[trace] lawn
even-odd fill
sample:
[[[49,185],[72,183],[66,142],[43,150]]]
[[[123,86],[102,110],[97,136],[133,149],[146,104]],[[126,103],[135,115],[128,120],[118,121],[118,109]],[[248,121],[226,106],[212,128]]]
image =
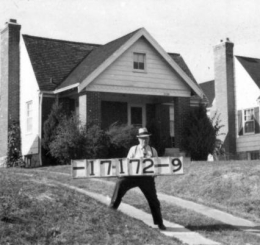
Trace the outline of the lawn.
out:
[[[157,229],[150,228],[140,221],[128,217],[119,212],[115,212],[109,209],[105,206],[86,196],[60,186],[53,185],[47,181],[48,176],[33,176],[28,173],[30,171],[19,169],[0,169],[0,245],[45,244],[112,244],[173,244],[180,245],[183,244],[171,238],[166,237],[160,233]],[[16,174],[19,172],[23,174]]]
[[[25,185],[29,190],[30,196],[36,193],[32,203],[36,202],[38,206],[43,203],[45,208],[48,203],[54,203],[72,203],[70,211],[63,212],[55,211],[58,215],[66,214],[64,220],[71,215],[76,218],[66,226],[55,225],[55,215],[43,216],[51,220],[44,222],[48,224],[53,223],[45,232],[34,238],[42,244],[52,238],[51,244],[69,244],[65,241],[73,241],[70,244],[88,244],[83,242],[85,236],[90,236],[89,244],[136,244],[182,244],[163,236],[156,230],[151,229],[137,220],[130,219],[119,212],[112,212],[103,205],[97,203],[93,200],[60,187],[43,185],[42,182],[49,183],[54,180],[73,185],[94,192],[110,196],[112,195],[113,186],[99,181],[93,181],[85,179],[70,179],[70,166],[53,167],[34,169],[20,169],[0,170],[6,176],[11,174],[22,181],[18,189]],[[177,196],[215,207],[254,221],[260,221],[259,205],[260,165],[258,160],[253,162],[233,162],[225,163],[221,162],[207,163],[185,163],[184,175],[167,177],[156,177],[158,191]],[[207,238],[229,245],[260,244],[260,237],[242,232],[232,227],[188,210],[162,202],[162,210],[164,219],[178,223],[190,229],[200,233]],[[145,197],[140,194],[131,191],[125,197],[123,201],[150,213]],[[83,232],[88,229],[83,228],[86,222],[91,227],[93,226],[92,233],[96,226],[100,225],[100,235]],[[1,222],[6,225],[16,225],[25,218],[18,216],[19,222],[14,217]],[[68,175],[52,174],[53,171],[66,173]],[[39,184],[28,184],[30,180],[39,181]],[[31,234],[34,229],[29,228],[24,234]],[[101,225],[99,220],[94,217],[103,217]],[[28,176],[16,175],[17,172],[29,175]],[[50,189],[57,194],[47,194]],[[74,232],[81,235],[73,237]],[[84,213],[84,208],[91,210]],[[74,214],[74,207],[78,211]],[[112,182],[116,179],[108,179]],[[59,227],[57,233],[55,227]],[[0,235],[3,232],[0,227]],[[97,241],[102,237],[101,242]],[[74,198],[69,198],[71,194]],[[114,220],[110,224],[109,220]],[[132,230],[135,226],[137,230]],[[24,244],[20,242],[15,244]],[[55,208],[59,209],[59,205]]]
[[[260,163],[259,159],[254,161],[240,161],[218,162],[198,162],[186,163],[184,166],[184,175],[181,175],[168,178],[160,177],[157,178],[157,187],[158,191],[171,195],[180,197],[200,203],[205,204],[247,219],[260,223]]]

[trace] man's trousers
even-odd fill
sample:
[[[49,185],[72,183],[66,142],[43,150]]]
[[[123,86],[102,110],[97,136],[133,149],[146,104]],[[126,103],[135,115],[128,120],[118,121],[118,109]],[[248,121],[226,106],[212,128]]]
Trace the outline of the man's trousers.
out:
[[[117,181],[111,201],[110,205],[109,206],[110,208],[117,209],[119,206],[123,197],[129,189],[136,187],[139,187],[145,196],[149,204],[153,219],[154,223],[154,224],[158,225],[163,224],[162,216],[161,214],[160,203],[157,196],[156,191],[154,178],[150,176],[144,177],[122,177]]]

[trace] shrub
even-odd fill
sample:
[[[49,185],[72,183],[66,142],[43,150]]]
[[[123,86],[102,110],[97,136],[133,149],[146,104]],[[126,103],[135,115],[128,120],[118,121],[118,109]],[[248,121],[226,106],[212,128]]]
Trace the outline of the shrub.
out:
[[[49,146],[51,155],[58,160],[58,163],[69,164],[71,159],[89,159],[102,158],[107,156],[107,151],[109,143],[108,137],[105,134],[98,126],[94,125],[87,128],[81,125],[78,118],[75,115],[70,117],[63,117],[57,127],[56,131],[56,135],[54,139]]]
[[[190,156],[192,160],[207,160],[208,154],[213,154],[215,148],[215,144],[218,133],[221,127],[219,119],[216,113],[211,120],[207,115],[206,111],[206,107],[201,103],[198,108],[193,108],[188,115],[185,120],[185,122],[181,136],[180,149],[186,151]],[[215,125],[212,124],[215,119]]]
[[[21,143],[20,126],[18,122],[14,121],[12,121],[8,129],[8,149],[6,163],[7,167],[23,167],[25,166],[24,162],[22,158],[21,149]]]
[[[110,125],[109,129],[106,132],[110,140],[110,145],[109,149],[108,158],[120,158],[120,157],[124,158],[126,157],[131,146],[132,146],[138,143],[136,136],[137,132],[137,130],[135,127],[122,124],[119,124],[115,123],[111,125]]]
[[[86,142],[85,148],[86,152],[85,155],[87,159],[107,158],[109,153],[110,141],[108,135],[102,130],[101,130],[99,126],[95,125],[89,125],[86,129],[86,136],[85,134]]]

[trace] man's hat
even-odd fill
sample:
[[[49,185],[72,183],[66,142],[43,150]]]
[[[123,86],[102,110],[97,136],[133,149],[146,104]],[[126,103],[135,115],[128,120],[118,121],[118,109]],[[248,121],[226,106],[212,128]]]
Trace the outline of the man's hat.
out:
[[[139,128],[137,136],[139,138],[145,138],[150,136],[152,135],[148,132],[147,128]]]

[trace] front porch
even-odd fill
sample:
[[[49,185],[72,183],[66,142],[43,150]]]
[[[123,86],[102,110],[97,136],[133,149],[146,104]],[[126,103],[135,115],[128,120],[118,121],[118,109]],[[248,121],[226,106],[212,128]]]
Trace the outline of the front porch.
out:
[[[168,149],[176,148],[176,155],[179,147],[180,139],[180,134],[184,121],[185,114],[189,111],[190,105],[190,97],[175,97],[167,96],[145,95],[98,92],[90,92],[88,91],[80,94],[74,93],[67,94],[69,93],[60,94],[60,100],[64,101],[67,99],[71,100],[75,110],[83,124],[89,123],[93,123],[100,126],[104,130],[108,129],[111,124],[115,123],[133,125],[136,127],[147,127],[152,134],[151,140],[151,144],[155,147],[163,154],[166,147],[168,152],[171,156],[173,151]]]

